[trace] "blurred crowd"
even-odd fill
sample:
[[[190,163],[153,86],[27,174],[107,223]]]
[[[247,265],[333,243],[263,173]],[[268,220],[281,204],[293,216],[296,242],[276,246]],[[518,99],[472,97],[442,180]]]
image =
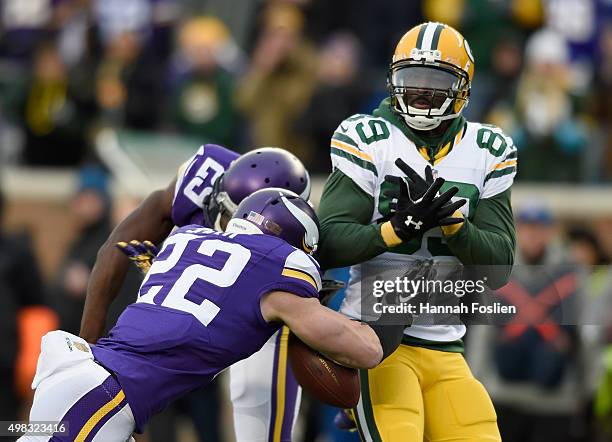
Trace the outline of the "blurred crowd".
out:
[[[4,349],[0,361],[0,383],[0,418],[16,419],[27,407],[41,332],[59,327],[77,334],[89,275],[98,249],[116,223],[132,206],[119,208],[110,196],[107,174],[96,155],[96,135],[105,127],[137,133],[172,133],[244,151],[257,146],[278,146],[294,151],[315,175],[329,173],[329,139],[338,123],[351,114],[371,111],[386,94],[386,74],[394,46],[404,32],[424,20],[443,21],[460,29],[470,43],[476,59],[476,73],[466,118],[499,125],[513,138],[520,151],[518,182],[604,183],[612,181],[612,0],[258,0],[0,0],[0,163],[36,167],[66,167],[80,170],[77,189],[69,204],[71,242],[51,276],[44,278],[27,235],[3,231],[0,200],[0,342]],[[542,201],[517,211],[519,265],[501,297],[536,299],[552,285],[554,302],[539,309],[547,327],[476,327],[468,336],[468,357],[495,400],[504,441],[612,441],[612,397],[612,314],[612,277],[609,254],[600,237],[585,225],[571,226],[555,218]],[[179,440],[174,427],[178,416],[190,416],[201,441],[224,440],[218,385],[191,396],[151,423],[150,440]],[[341,435],[332,428],[333,411],[306,401],[300,432],[308,442],[324,434],[337,440],[357,440],[356,435]],[[109,317],[110,325],[135,294],[140,276],[131,273]],[[574,303],[586,306],[577,326],[569,326],[554,312]]]
[[[395,43],[406,30],[424,20],[443,21],[459,28],[471,44],[476,60],[476,74],[467,118],[501,125],[521,149],[520,181],[600,182],[612,179],[612,23],[612,7],[609,0],[456,0],[409,2],[398,0],[362,1],[357,8],[352,1],[296,0],[2,0],[0,32],[0,102],[1,154],[4,160],[34,166],[75,166],[92,159],[95,134],[104,126],[147,132],[172,132],[244,150],[255,146],[274,145],[293,150],[313,172],[327,173],[329,137],[338,122],[352,113],[369,112],[386,93],[386,72]]]
[[[475,375],[487,388],[494,402],[503,442],[603,442],[612,440],[612,298],[612,270],[610,258],[599,237],[589,228],[581,224],[562,224],[552,213],[544,202],[532,201],[516,209],[517,247],[515,264],[509,283],[496,292],[496,300],[517,307],[520,312],[507,321],[495,321],[496,325],[474,325],[468,329],[466,356]]]

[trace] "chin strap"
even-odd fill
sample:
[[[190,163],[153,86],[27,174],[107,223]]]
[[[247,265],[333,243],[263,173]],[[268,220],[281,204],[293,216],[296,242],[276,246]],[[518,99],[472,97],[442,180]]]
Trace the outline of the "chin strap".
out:
[[[438,118],[435,119],[421,116],[411,116],[402,114],[402,116],[409,127],[416,130],[432,130],[437,128],[441,124],[442,120]]]

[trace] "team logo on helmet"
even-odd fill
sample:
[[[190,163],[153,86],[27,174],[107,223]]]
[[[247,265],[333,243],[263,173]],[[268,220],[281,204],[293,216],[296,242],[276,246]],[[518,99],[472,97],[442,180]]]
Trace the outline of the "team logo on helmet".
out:
[[[315,211],[309,203],[293,192],[285,189],[273,188],[259,190],[246,198],[242,201],[228,225],[227,231],[242,233],[261,233],[279,237],[291,245],[310,254],[316,250],[318,244],[319,234],[318,220]]]
[[[302,247],[309,253],[314,253],[318,245],[319,229],[317,225],[310,216],[300,209],[287,198],[282,195],[281,200],[294,217],[301,223],[304,228],[304,236],[302,240]]]

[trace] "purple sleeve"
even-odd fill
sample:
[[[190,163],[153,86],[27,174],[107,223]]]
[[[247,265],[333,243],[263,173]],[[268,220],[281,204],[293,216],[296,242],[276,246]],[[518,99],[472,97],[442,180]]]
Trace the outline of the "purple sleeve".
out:
[[[278,261],[277,269],[273,286],[275,290],[280,290],[292,293],[302,297],[318,297],[321,289],[321,272],[318,264],[315,259],[303,252],[287,244],[284,244],[275,250],[273,254]]]
[[[179,227],[190,224],[204,225],[204,219],[202,213],[204,199],[211,193],[213,184],[239,155],[232,151],[221,146],[209,144],[201,147],[181,168],[178,173],[172,209],[172,218],[175,225]]]

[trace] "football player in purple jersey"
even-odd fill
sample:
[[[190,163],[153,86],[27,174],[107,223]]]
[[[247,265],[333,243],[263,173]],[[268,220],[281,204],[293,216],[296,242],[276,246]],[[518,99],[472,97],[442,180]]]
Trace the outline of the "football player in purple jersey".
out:
[[[154,192],[127,218],[116,228],[101,249],[90,279],[80,335],[94,344],[102,332],[108,307],[118,292],[129,263],[114,246],[117,241],[148,240],[158,243],[165,239],[173,227],[193,224],[223,230],[240,202],[247,196],[259,189],[269,187],[288,188],[307,200],[310,193],[310,177],[300,161],[287,151],[276,148],[261,148],[241,155],[217,145],[205,145],[179,169],[178,177],[163,190]],[[299,409],[301,391],[286,361],[288,330],[284,328],[269,339],[261,351],[231,367],[229,387],[237,442],[265,442],[272,439],[274,434],[281,434],[281,441],[288,441]],[[157,253],[151,241],[140,245],[141,250],[132,250],[134,262],[146,273]],[[133,248],[133,244],[126,244],[125,248]]]
[[[118,242],[135,239],[159,243],[165,239],[175,226],[180,227],[191,224],[223,230],[232,213],[245,196],[263,188],[276,187],[288,189],[307,199],[310,193],[310,179],[308,173],[298,158],[283,149],[275,148],[262,148],[251,151],[241,156],[237,153],[218,145],[207,144],[202,146],[191,158],[182,165],[176,178],[165,189],[152,192],[131,214],[116,227],[100,250],[90,277],[80,332],[80,336],[89,342],[95,343],[102,335],[108,308],[117,295],[130,263],[114,246]]]
[[[319,234],[317,216],[308,203],[292,192],[281,189],[263,189],[246,198],[238,207],[224,233],[196,225],[189,225],[175,230],[166,240],[140,288],[137,301],[127,307],[108,336],[91,345],[81,338],[62,331],[54,331],[44,336],[33,386],[36,390],[29,421],[51,421],[64,423],[64,429],[53,434],[52,440],[63,441],[71,440],[112,442],[129,440],[134,431],[141,432],[151,416],[163,410],[168,404],[192,390],[205,385],[224,369],[258,351],[284,323],[304,342],[341,364],[359,368],[373,368],[400,344],[402,326],[391,346],[381,331],[390,327],[365,326],[323,306],[317,301],[322,279],[319,266],[310,254],[316,250]],[[38,437],[26,434],[20,441],[43,440]]]

